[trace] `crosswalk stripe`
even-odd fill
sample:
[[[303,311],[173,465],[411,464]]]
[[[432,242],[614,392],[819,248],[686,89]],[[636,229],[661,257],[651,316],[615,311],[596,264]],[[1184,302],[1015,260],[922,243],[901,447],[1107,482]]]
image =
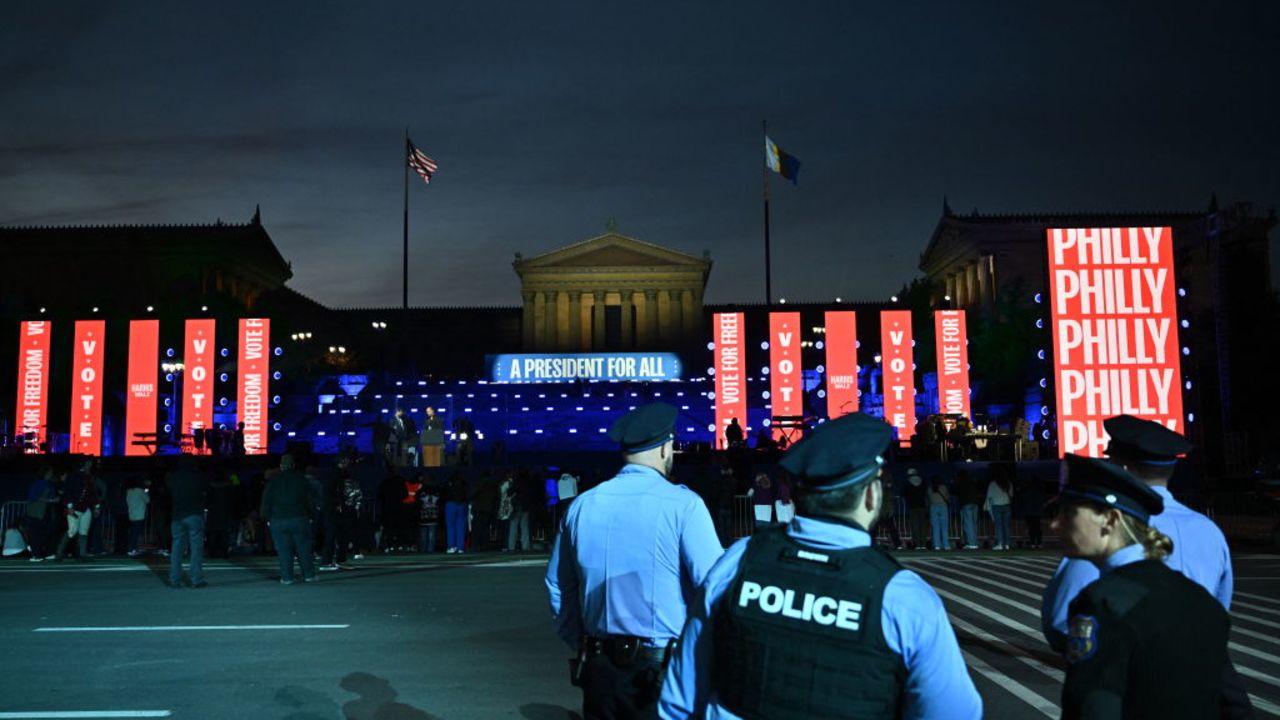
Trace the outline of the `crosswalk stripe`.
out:
[[[1274,636],[1243,628],[1235,624],[1231,629],[1233,633],[1238,633],[1246,637],[1254,638],[1265,642],[1280,645],[1280,639]]]
[[[1244,597],[1275,605],[1280,607],[1280,600],[1270,597],[1240,591],[1236,590],[1234,594],[1240,597]]]
[[[953,626],[990,644],[998,647],[1010,656],[1025,664],[1058,683],[1063,683],[1066,674],[1060,669],[1047,665],[1031,655],[1027,650],[991,634],[953,614],[948,615]]]
[[[1280,658],[1265,652],[1248,647],[1235,642],[1229,642],[1228,647],[1241,653],[1264,660],[1271,663],[1280,665]],[[1280,680],[1274,679],[1268,674],[1266,682],[1280,688]]]
[[[1280,629],[1280,623],[1262,619],[1246,614],[1233,611],[1230,614],[1233,621],[1240,620],[1273,628]],[[1272,637],[1268,637],[1269,640],[1276,641],[1280,641]]]
[[[1265,673],[1260,672],[1242,664],[1235,662],[1236,669],[1238,673],[1245,676],[1276,687],[1280,687],[1280,682],[1270,675]],[[1235,643],[1228,645],[1235,650]]]
[[[1254,709],[1275,716],[1280,717],[1280,707],[1264,699],[1252,694],[1248,695],[1253,705]]]
[[[996,587],[1032,600],[1039,601],[1042,595],[1021,589],[1012,587],[1001,581],[993,580],[972,573],[961,576],[961,581],[972,582],[978,582],[987,585]],[[950,568],[945,569],[929,565],[935,572],[944,573],[944,574],[958,572]],[[929,563],[929,561],[920,561],[923,563]]]
[[[976,559],[975,563],[981,567],[990,569],[999,573],[1001,577],[1037,586],[1042,589],[1053,575],[1015,567],[1006,567],[994,562]]]
[[[1053,718],[1059,717],[1060,709],[1057,705],[1047,700],[1040,695],[996,669],[970,652],[962,650],[962,654],[968,666],[990,680],[998,686],[1007,691],[1048,717]]]
[[[1280,610],[1275,610],[1258,605],[1237,600],[1238,599],[1233,598],[1232,603],[1232,608],[1243,607],[1258,612],[1271,615],[1280,616]],[[1235,593],[1238,595],[1241,593]]]
[[[1024,624],[998,613],[949,591],[933,586],[940,597],[968,608],[997,622],[1030,637],[1038,642],[1043,642],[1043,637],[1041,633]]]
[[[981,589],[971,587],[966,585],[962,582],[940,574],[931,569],[929,570],[921,570],[922,574],[927,573],[943,581],[953,585],[958,585],[971,592],[992,600],[1005,604],[1022,611],[1038,619],[1040,616],[1040,610],[1031,606],[1025,604]]]

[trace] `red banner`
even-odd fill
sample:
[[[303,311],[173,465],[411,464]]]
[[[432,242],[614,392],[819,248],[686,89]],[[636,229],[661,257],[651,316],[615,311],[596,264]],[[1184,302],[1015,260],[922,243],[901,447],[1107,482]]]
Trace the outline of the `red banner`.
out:
[[[715,448],[727,447],[723,432],[733,418],[737,418],[744,431],[748,424],[747,415],[744,333],[744,313],[714,313],[713,318],[713,330],[715,382]]]
[[[70,418],[70,451],[74,453],[99,456],[102,448],[102,393],[105,351],[105,320],[76,321],[74,328],[72,398]]]
[[[771,312],[769,316],[770,370],[770,399],[772,416],[803,416],[803,382],[801,374],[800,331],[800,312]],[[776,439],[780,439],[786,434],[783,429],[774,427],[772,435]]]
[[[20,324],[16,421],[16,431],[23,436],[24,452],[37,453],[47,438],[46,426],[48,421],[47,411],[51,322],[46,321],[27,321]]]
[[[882,379],[884,397],[884,420],[897,429],[897,435],[902,446],[909,445],[910,438],[915,432],[915,421],[912,320],[910,311],[881,311]]]
[[[1102,425],[1104,418],[1125,413],[1162,423],[1179,433],[1184,432],[1171,227],[1118,228],[1049,229],[1047,233],[1060,455],[1068,452],[1097,457],[1102,455],[1108,440]]]
[[[832,419],[858,411],[859,405],[857,381],[858,366],[857,362],[856,313],[852,311],[826,311],[825,316],[825,348],[826,366],[827,418]]]
[[[184,359],[184,387],[181,426],[182,434],[192,434],[194,430],[212,427],[214,384],[213,380],[215,349],[215,335],[216,321],[211,319],[187,319],[185,328]]]
[[[967,344],[967,326],[965,310],[937,310],[935,314],[935,327],[937,366],[937,387],[939,408],[941,413],[962,415],[971,419],[970,404],[970,389]]]
[[[238,368],[239,382],[237,406],[238,420],[244,424],[244,444],[246,454],[265,454],[267,450],[268,397],[270,352],[269,341],[269,319],[251,318],[239,320],[239,345]]]
[[[125,456],[149,455],[153,451],[146,446],[134,444],[139,441],[154,441],[157,427],[157,417],[159,357],[159,320],[132,320],[130,324],[125,429]]]

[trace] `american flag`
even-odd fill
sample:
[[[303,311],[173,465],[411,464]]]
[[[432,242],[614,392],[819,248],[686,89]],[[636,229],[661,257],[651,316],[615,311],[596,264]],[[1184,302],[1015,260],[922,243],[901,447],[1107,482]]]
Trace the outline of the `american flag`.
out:
[[[433,175],[437,169],[437,164],[410,141],[408,143],[408,166],[414,170],[423,179],[425,183],[429,184]]]

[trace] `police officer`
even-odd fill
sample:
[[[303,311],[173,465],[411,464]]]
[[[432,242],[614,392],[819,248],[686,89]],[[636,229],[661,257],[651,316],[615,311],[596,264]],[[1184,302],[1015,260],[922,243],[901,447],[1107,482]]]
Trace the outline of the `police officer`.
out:
[[[675,408],[660,402],[638,408],[615,421],[608,436],[620,445],[627,465],[613,478],[579,495],[567,512],[547,568],[546,581],[558,634],[580,654],[573,666],[574,683],[583,688],[586,719],[652,717],[664,670],[687,616],[686,603],[723,551],[707,508],[694,492],[669,481],[674,455]]]
[[[1171,539],[1147,523],[1163,510],[1162,496],[1115,463],[1067,454],[1067,477],[1054,527],[1059,531],[1067,556],[1094,564],[1102,574],[1070,602],[1068,632],[1064,655],[1068,663],[1062,698],[1063,718],[1217,718],[1228,654],[1229,619],[1224,609],[1204,588],[1162,562],[1171,550]]]
[[[1107,453],[1112,462],[1121,465],[1133,476],[1144,482],[1162,499],[1164,510],[1151,518],[1152,524],[1173,541],[1173,549],[1166,559],[1168,565],[1202,586],[1229,611],[1233,585],[1233,578],[1230,553],[1223,533],[1209,518],[1188,508],[1174,499],[1167,486],[1174,471],[1177,456],[1189,452],[1193,446],[1184,437],[1161,424],[1126,415],[1105,419],[1104,427],[1110,437]],[[1100,577],[1098,568],[1090,562],[1064,558],[1044,592],[1042,603],[1042,629],[1050,645],[1059,652],[1063,650],[1067,636],[1067,611],[1070,601],[1086,586]]]
[[[915,573],[904,569],[872,543],[868,530],[882,510],[881,464],[893,432],[878,419],[857,412],[820,425],[785,455],[780,463],[795,477],[796,518],[788,525],[768,528],[734,544],[712,569],[682,635],[679,652],[667,674],[658,711],[661,718],[980,718],[983,704],[967,672],[955,636],[938,595]]]

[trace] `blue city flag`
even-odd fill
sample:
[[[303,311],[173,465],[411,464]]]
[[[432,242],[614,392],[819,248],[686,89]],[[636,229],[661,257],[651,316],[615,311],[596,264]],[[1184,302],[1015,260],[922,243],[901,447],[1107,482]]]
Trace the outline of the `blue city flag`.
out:
[[[784,152],[766,135],[765,140],[765,161],[768,168],[782,175],[785,179],[789,180],[795,185],[801,162],[795,157]]]

